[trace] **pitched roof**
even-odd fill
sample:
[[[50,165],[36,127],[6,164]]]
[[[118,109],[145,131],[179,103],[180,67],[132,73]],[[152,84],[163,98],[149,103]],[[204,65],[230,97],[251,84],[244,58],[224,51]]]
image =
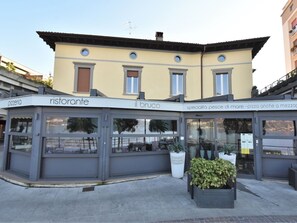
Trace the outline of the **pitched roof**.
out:
[[[254,58],[270,37],[265,37],[232,41],[216,43],[204,44],[191,43],[187,43],[164,41],[151,40],[131,38],[104,36],[95,35],[79,34],[67,33],[49,32],[37,31],[39,37],[43,39],[54,51],[56,42],[71,43],[94,45],[108,46],[121,47],[134,48],[149,49],[153,49],[170,51],[193,52],[210,52],[230,50],[252,48],[252,58]]]

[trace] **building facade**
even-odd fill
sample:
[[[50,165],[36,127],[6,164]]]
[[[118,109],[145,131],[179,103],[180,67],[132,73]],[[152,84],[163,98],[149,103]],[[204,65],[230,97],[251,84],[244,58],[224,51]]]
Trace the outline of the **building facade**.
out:
[[[38,32],[39,36],[55,51],[54,82],[53,89],[77,96],[84,96],[89,94],[90,89],[97,89],[108,97],[119,98],[136,99],[140,92],[145,92],[146,99],[156,99],[161,100],[182,94],[186,100],[194,100],[228,94],[233,94],[236,99],[250,97],[252,86],[252,61],[269,37],[210,44],[195,44],[163,41],[163,34],[158,31],[156,40],[149,40],[113,37],[88,35],[44,32]]]
[[[297,68],[297,33],[296,35],[297,27],[297,1],[295,0],[289,0],[284,7],[283,10],[281,17],[282,17],[283,36],[284,42],[285,57],[286,67],[286,72],[288,73],[296,68]]]
[[[88,180],[107,181],[113,178],[165,173],[170,172],[170,162],[168,150],[168,146],[178,140],[188,148],[188,159],[192,156],[213,159],[225,144],[232,145],[237,156],[236,164],[238,175],[260,179],[264,177],[281,178],[287,178],[288,168],[297,161],[297,149],[296,120],[297,101],[291,98],[286,97],[276,100],[269,100],[264,97],[259,100],[234,100],[226,98],[222,101],[176,102],[134,99],[118,99],[98,97],[38,95],[4,99],[0,101],[0,106],[8,110],[8,114],[1,171],[20,176],[33,181],[46,180]]]
[[[239,175],[260,179],[264,177],[287,178],[288,167],[297,161],[297,123],[296,115],[297,102],[293,96],[279,95],[275,98],[267,97],[250,98],[251,90],[252,60],[269,38],[260,38],[205,45],[160,41],[161,34],[157,34],[158,40],[143,40],[124,38],[59,33],[37,32],[55,52],[55,63],[54,86],[55,90],[65,91],[68,95],[41,94],[0,100],[0,107],[6,109],[8,113],[4,146],[2,171],[20,176],[33,181],[46,180],[88,179],[104,181],[117,177],[121,177],[165,173],[170,172],[170,164],[168,147],[178,140],[188,148],[187,157],[202,157],[208,159],[214,159],[225,144],[232,145],[237,156],[236,168]]]

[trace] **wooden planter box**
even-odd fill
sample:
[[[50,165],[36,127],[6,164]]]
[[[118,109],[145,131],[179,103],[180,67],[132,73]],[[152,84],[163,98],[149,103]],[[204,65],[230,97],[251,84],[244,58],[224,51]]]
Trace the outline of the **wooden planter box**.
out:
[[[235,200],[234,193],[234,187],[229,189],[204,189],[204,190],[197,188],[199,187],[194,186],[193,189],[194,200],[196,203],[198,207],[205,208],[234,208],[234,198]]]

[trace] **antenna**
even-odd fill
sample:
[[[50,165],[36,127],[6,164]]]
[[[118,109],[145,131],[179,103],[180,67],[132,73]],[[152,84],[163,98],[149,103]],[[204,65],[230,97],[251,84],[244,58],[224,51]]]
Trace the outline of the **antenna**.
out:
[[[135,28],[136,30],[136,26],[133,26],[131,21],[126,22],[128,23],[124,23],[126,24],[124,25],[129,27],[125,28],[125,30],[129,30],[129,36],[133,35],[132,34],[132,32]]]

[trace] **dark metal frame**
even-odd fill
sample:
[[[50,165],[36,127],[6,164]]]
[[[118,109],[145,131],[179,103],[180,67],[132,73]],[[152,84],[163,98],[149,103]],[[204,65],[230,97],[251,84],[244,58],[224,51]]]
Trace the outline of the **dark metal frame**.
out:
[[[289,185],[293,187],[296,191],[297,189],[297,164],[292,164],[290,168],[288,170],[288,181]]]

